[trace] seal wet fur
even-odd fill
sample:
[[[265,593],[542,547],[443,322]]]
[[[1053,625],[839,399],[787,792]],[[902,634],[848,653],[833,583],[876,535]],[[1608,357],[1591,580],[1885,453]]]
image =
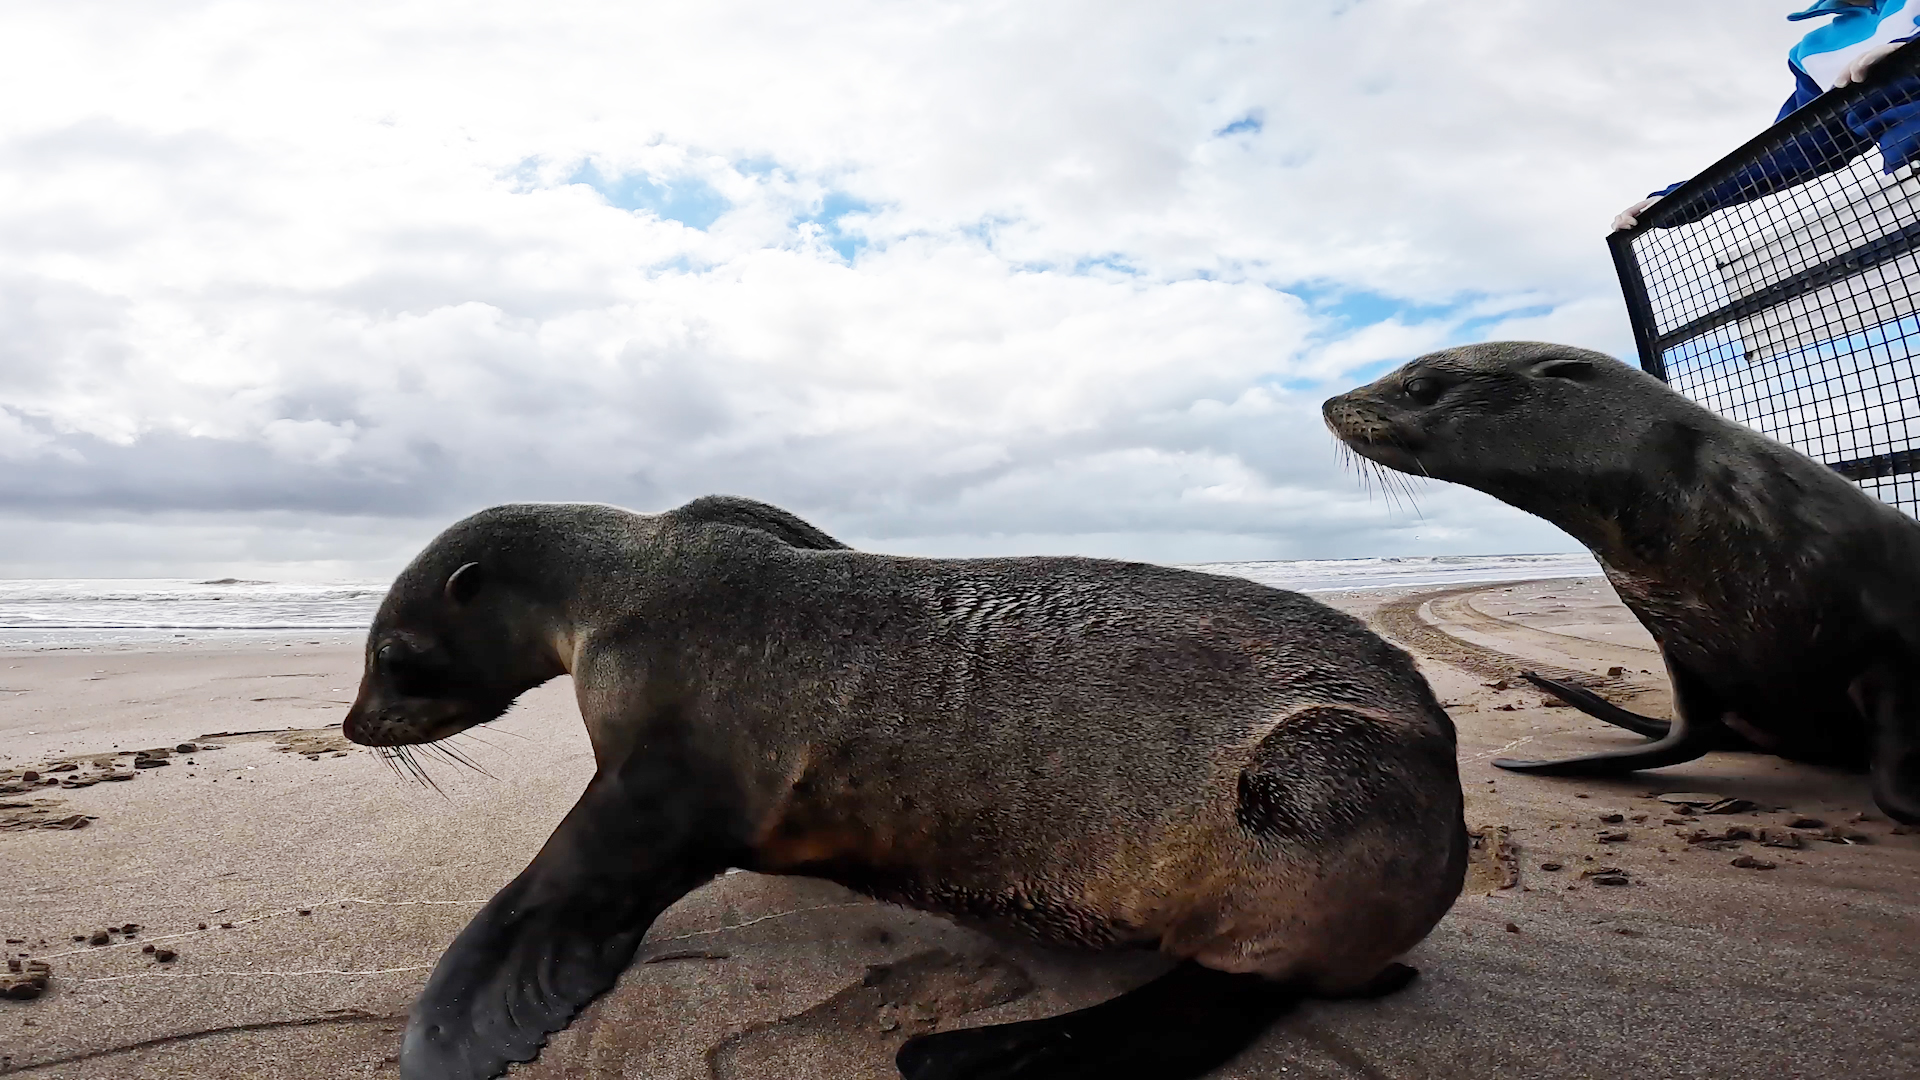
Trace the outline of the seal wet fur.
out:
[[[1672,723],[1620,710],[1586,689],[1532,679],[1592,715],[1650,737],[1648,744],[1558,761],[1495,760],[1502,768],[1559,775],[1605,775],[1682,763],[1719,748],[1750,748],[1808,762],[1870,767],[1874,798],[1889,815],[1908,824],[1920,822],[1920,524],[1803,454],[1687,400],[1650,375],[1597,352],[1543,342],[1503,342],[1445,350],[1418,358],[1375,382],[1327,401],[1322,411],[1329,428],[1353,451],[1388,468],[1470,486],[1556,524],[1591,549],[1619,595],[1659,644],[1675,693]]]
[[[1452,724],[1409,658],[1350,617],[1304,597],[1238,579],[1138,564],[1078,558],[920,559],[856,553],[775,507],[712,497],[657,516],[594,505],[517,505],[488,510],[448,528],[397,578],[368,635],[366,670],[343,731],[360,744],[395,746],[437,739],[499,715],[524,690],[571,672],[597,766],[580,800],[525,871],[486,905],[440,959],[412,1013],[400,1061],[406,1078],[485,1078],[527,1059],[620,975],[658,913],[727,867],[818,877],[997,932],[1092,948],[1159,948],[1183,961],[1159,980],[1096,1008],[1045,1020],[924,1036],[903,1046],[898,1061],[907,1077],[1196,1076],[1232,1056],[1295,999],[1390,992],[1413,974],[1396,961],[1446,913],[1462,885],[1467,851]]]

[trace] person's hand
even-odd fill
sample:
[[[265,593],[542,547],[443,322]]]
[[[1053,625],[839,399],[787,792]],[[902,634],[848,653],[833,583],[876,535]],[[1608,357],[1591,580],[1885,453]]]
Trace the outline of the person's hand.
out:
[[[1901,43],[1891,43],[1876,46],[1864,51],[1854,58],[1838,75],[1833,85],[1834,89],[1865,81],[1869,70],[1873,65],[1899,48]]]
[[[1617,231],[1628,230],[1636,227],[1638,216],[1661,200],[1662,196],[1654,195],[1638,201],[1618,214],[1612,221],[1612,230]]]

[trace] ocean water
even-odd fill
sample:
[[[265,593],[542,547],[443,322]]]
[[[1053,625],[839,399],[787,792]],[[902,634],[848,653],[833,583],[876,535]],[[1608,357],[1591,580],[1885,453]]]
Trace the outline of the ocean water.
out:
[[[1583,552],[1575,554],[1528,554],[1493,556],[1453,556],[1186,564],[1186,568],[1243,577],[1270,586],[1308,593],[1380,588],[1419,587],[1550,578],[1599,576],[1602,570],[1591,554]]]
[[[333,639],[364,634],[389,583],[380,581],[333,582],[317,584],[225,579],[206,581],[175,579],[0,579],[0,647],[81,645],[221,639]]]
[[[163,579],[0,579],[0,647],[51,647],[180,642],[212,639],[335,640],[363,635],[389,582],[353,581],[310,584],[225,579],[210,581]],[[1242,577],[1271,586],[1307,592],[1396,587],[1444,586],[1450,584],[1593,575],[1600,573],[1591,555],[1577,554],[1389,558],[1192,564],[1187,568]]]

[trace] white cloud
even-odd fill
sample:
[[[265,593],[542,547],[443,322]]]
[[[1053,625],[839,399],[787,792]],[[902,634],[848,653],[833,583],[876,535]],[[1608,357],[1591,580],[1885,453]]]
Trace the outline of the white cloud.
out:
[[[593,498],[653,509],[714,489],[771,498],[853,538],[908,550],[1084,549],[1182,559],[1510,550],[1572,543],[1469,492],[1428,488],[1421,518],[1380,505],[1340,470],[1315,412],[1319,398],[1414,352],[1489,334],[1555,336],[1624,353],[1629,343],[1600,234],[1620,204],[1693,171],[1760,128],[1786,93],[1784,7],[1377,0],[1335,4],[945,3],[155,3],[106,5],[19,2],[0,21],[0,425],[7,527],[68,537],[99,522],[99,543],[58,545],[107,574],[204,549],[386,573],[386,559],[455,514],[507,498]],[[1359,320],[1340,301],[1354,295],[1386,309]],[[1,573],[52,565],[20,554]]]

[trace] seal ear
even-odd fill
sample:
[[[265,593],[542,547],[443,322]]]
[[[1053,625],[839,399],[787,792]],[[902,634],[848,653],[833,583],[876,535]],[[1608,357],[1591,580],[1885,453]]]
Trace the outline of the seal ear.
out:
[[[1556,378],[1578,382],[1587,382],[1595,378],[1599,373],[1596,367],[1590,360],[1574,357],[1554,357],[1536,363],[1531,369],[1532,374],[1539,377]]]
[[[445,597],[456,607],[464,606],[471,601],[483,586],[485,575],[479,563],[469,562],[456,569],[448,578],[444,587]]]

